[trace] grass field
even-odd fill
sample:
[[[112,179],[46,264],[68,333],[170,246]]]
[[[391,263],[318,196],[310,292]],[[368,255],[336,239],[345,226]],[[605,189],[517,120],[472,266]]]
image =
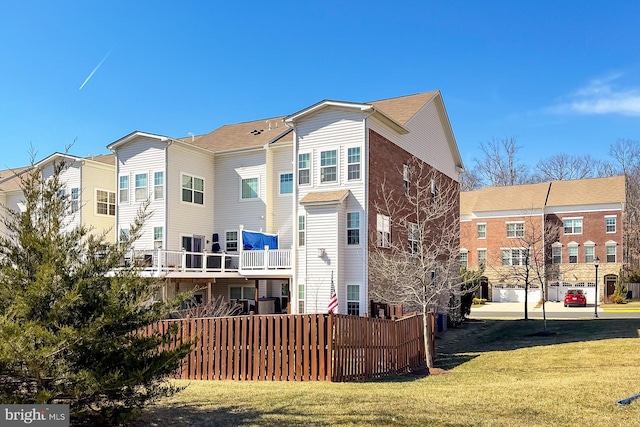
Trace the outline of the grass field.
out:
[[[506,426],[587,426],[591,427],[640,426],[640,398],[627,406],[616,406],[617,400],[640,393],[640,320],[598,320],[549,321],[546,333],[541,321],[477,321],[466,323],[462,328],[450,329],[437,340],[438,354],[436,365],[440,374],[426,377],[418,375],[361,383],[333,383],[323,382],[289,383],[284,382],[178,381],[187,389],[144,412],[140,425],[174,426],[250,426],[257,425],[292,426]]]

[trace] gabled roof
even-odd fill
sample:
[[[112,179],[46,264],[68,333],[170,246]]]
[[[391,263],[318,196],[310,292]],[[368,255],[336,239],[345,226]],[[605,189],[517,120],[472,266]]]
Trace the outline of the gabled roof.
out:
[[[223,125],[210,133],[193,138],[193,142],[186,137],[187,143],[216,153],[242,149],[256,148],[275,143],[292,142],[292,129],[288,128],[282,121],[283,117],[275,117],[247,122]]]
[[[405,96],[392,98],[370,102],[373,107],[391,118],[399,124],[404,125],[408,121],[428,102],[438,95],[440,91],[431,91]]]
[[[574,206],[600,204],[625,203],[625,189],[624,176],[614,176],[612,177],[557,181],[510,186],[488,187],[479,190],[460,193],[460,215],[469,215],[474,212],[507,211],[525,211],[533,209],[541,209],[545,207]]]
[[[57,160],[66,160],[74,162],[79,161],[92,161],[108,165],[115,165],[115,154],[97,155],[91,155],[87,157],[81,157],[59,152],[55,152],[35,164],[36,167],[41,167]]]
[[[169,137],[161,135],[154,134],[138,131],[133,131],[127,135],[107,145],[107,149],[112,150],[116,149],[140,137],[144,137],[149,138],[156,139],[160,141],[166,141],[170,139]]]

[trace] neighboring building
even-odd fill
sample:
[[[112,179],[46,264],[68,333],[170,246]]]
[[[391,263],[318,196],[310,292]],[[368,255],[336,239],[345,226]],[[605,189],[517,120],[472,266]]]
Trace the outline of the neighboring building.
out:
[[[67,154],[55,153],[33,165],[40,170],[44,179],[52,175],[55,162],[65,162],[65,166],[60,175],[60,179],[64,187],[62,191],[71,201],[71,212],[66,226],[70,228],[83,224],[89,227],[92,233],[104,233],[108,242],[115,242],[115,217],[116,211],[114,180],[115,170],[114,166],[115,156],[111,154],[105,155],[92,156],[85,158],[74,156]],[[16,211],[24,209],[24,197],[21,186],[21,179],[32,167],[26,167],[13,170],[0,171],[0,204]],[[7,232],[2,227],[0,232]]]
[[[567,289],[577,287],[584,288],[589,302],[594,303],[596,269],[593,261],[598,258],[598,292],[600,300],[612,294],[623,264],[623,215],[625,203],[625,185],[623,176],[562,181],[500,187],[488,187],[480,190],[461,193],[461,262],[472,269],[485,265],[484,276],[481,282],[481,297],[496,301],[522,301],[524,296],[523,279],[513,272],[525,269],[528,253],[534,253],[539,245],[544,254],[543,276],[547,286],[547,299],[561,301]],[[542,287],[540,281],[532,278],[529,301],[540,299]],[[537,239],[553,227],[557,227],[558,237],[552,241]]]
[[[164,275],[168,281],[165,296],[197,286],[196,300],[205,301],[221,296],[228,300],[241,300],[249,310],[298,313],[326,312],[332,286],[336,291],[339,303],[338,312],[361,315],[369,311],[367,256],[376,240],[369,238],[387,227],[391,236],[390,221],[381,223],[374,207],[380,183],[387,178],[403,192],[402,166],[414,157],[428,164],[457,185],[462,162],[440,93],[436,91],[368,103],[322,101],[289,116],[222,126],[209,134],[178,139],[135,131],[107,146],[116,154],[118,204],[117,223],[120,237],[126,238],[128,228],[142,203],[148,201],[152,215],[135,247],[134,256],[147,257],[149,274]],[[268,250],[254,239],[266,239]]]

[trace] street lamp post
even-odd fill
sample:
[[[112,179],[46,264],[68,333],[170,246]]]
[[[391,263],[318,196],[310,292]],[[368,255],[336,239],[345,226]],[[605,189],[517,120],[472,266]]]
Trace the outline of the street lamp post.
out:
[[[599,258],[596,256],[593,262],[595,267],[595,301],[594,308],[595,306],[594,313],[594,318],[598,318],[597,306],[598,304],[598,276]]]

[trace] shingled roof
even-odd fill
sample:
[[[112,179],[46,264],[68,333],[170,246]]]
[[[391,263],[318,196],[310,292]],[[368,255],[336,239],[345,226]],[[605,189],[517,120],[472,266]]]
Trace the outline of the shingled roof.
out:
[[[230,124],[224,125],[207,134],[196,137],[192,141],[188,138],[183,139],[182,141],[213,152],[222,152],[232,150],[259,147],[272,143],[292,142],[291,129],[285,126],[282,120],[284,117],[276,117],[235,124]]]
[[[26,167],[4,170],[0,171],[0,191],[6,192],[7,191],[15,191],[21,189],[21,176],[32,168],[31,167]]]
[[[460,215],[469,215],[475,212],[504,211],[524,211],[555,206],[574,206],[594,204],[625,203],[625,185],[623,176],[614,176],[612,177],[558,181],[510,186],[488,187],[479,190],[460,193]]]
[[[436,96],[440,92],[436,91],[432,91],[417,94],[369,102],[374,107],[400,124],[403,125],[417,113],[419,109]]]

